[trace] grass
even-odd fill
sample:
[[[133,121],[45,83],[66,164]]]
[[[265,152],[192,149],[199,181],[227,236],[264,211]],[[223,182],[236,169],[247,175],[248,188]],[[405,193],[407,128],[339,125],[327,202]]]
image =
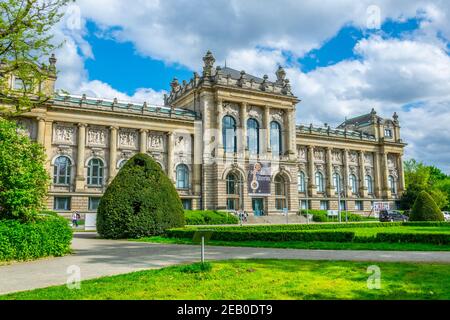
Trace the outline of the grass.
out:
[[[208,263],[203,269],[199,264],[177,266],[156,270],[143,271],[117,276],[101,278],[82,282],[80,290],[71,290],[64,286],[60,286],[1,296],[0,300],[18,299],[23,300],[33,299],[64,300],[94,299],[99,300],[122,299],[171,299],[175,300],[188,299],[234,299],[238,300],[249,299],[370,299],[405,299],[409,300],[424,299],[450,299],[450,291],[447,286],[450,281],[450,265],[438,264],[376,263],[381,271],[381,289],[368,289],[368,279],[371,274],[366,271],[374,263],[333,261],[267,260],[232,260]]]
[[[298,241],[282,242],[260,241],[242,241],[238,242],[226,241],[209,240],[206,245],[221,246],[248,247],[279,248],[302,249],[337,250],[370,250],[393,251],[450,251],[450,245],[442,245],[415,243],[370,243],[348,242],[302,242]],[[198,245],[198,243],[194,243],[191,239],[185,239],[169,238],[157,236],[153,237],[143,238],[136,240],[130,240],[133,241],[158,243],[175,244],[181,244]]]
[[[395,226],[393,227],[385,227],[363,228],[349,228],[344,231],[354,231],[356,236],[372,237],[381,232],[386,233],[431,233],[450,234],[450,227],[435,227],[413,226]]]

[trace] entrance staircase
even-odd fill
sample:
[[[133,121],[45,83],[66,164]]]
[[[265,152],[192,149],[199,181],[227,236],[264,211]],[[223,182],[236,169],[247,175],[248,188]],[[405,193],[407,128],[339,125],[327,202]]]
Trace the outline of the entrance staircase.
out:
[[[287,219],[285,215],[278,214],[274,214],[265,216],[255,216],[251,214],[248,216],[247,223],[243,223],[246,225],[251,224],[286,224],[287,222],[290,224],[306,224],[307,222],[306,218],[305,217],[294,214],[289,214],[288,219]]]

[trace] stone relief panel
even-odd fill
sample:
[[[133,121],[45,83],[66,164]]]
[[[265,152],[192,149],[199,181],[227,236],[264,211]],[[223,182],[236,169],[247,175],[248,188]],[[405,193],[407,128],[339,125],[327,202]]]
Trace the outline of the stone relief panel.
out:
[[[298,157],[300,161],[306,162],[307,160],[307,148],[305,147],[299,147],[298,150]]]
[[[166,150],[166,138],[164,134],[159,132],[150,132],[148,135],[148,140],[147,138],[148,147],[147,145],[148,150],[155,150],[160,151],[162,152]]]
[[[355,151],[349,151],[348,154],[348,161],[351,163],[356,163],[354,164],[358,163],[358,153]]]
[[[232,116],[236,121],[236,125],[239,126],[241,126],[240,125],[239,108],[240,108],[238,104],[229,102],[225,102],[224,104],[223,102],[223,113],[224,117],[226,115]]]
[[[174,141],[175,141],[174,146],[175,155],[176,154],[191,154],[192,152],[192,145],[191,136],[187,134],[175,134]]]
[[[315,164],[315,171],[319,171],[324,173],[325,168],[324,164],[318,163],[320,164]]]
[[[372,153],[364,153],[364,162],[366,165],[373,166],[374,164],[374,158]]]
[[[53,143],[58,144],[74,145],[76,140],[76,130],[75,126],[68,124],[55,124],[53,127]]]
[[[16,121],[16,122],[18,126],[18,133],[25,135],[32,139],[36,139],[37,135],[37,123],[34,121],[30,119],[24,118],[22,118]]]
[[[138,133],[136,130],[130,129],[122,129],[119,131],[118,140],[119,146],[120,148],[131,149],[137,149],[138,145]]]
[[[352,174],[358,176],[358,169],[360,169],[356,166],[349,166],[349,174]]]
[[[332,158],[332,162],[335,163],[342,164],[343,157],[342,156],[342,151],[340,150],[332,150],[332,154],[331,152]]]
[[[317,148],[315,149],[314,150],[314,160],[317,161],[325,161],[325,151],[326,150]]]
[[[283,110],[277,110],[275,109],[270,111],[271,115],[271,121],[275,121],[281,124],[285,123],[284,122],[285,111]]]
[[[260,123],[261,126],[262,122],[262,110],[260,107],[254,106],[250,106],[247,108],[248,118],[253,118],[257,119]]]
[[[388,164],[388,168],[392,168],[393,169],[397,167],[396,160],[397,160],[395,155],[389,154],[388,153],[387,160]]]
[[[106,128],[100,127],[90,127],[88,128],[87,137],[87,145],[90,146],[97,146],[106,147],[108,139],[108,131]]]

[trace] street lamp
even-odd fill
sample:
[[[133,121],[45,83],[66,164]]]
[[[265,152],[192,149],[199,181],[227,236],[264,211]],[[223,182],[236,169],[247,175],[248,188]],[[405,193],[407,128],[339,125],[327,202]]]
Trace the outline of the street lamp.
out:
[[[341,181],[340,174],[339,176],[337,169],[336,171],[335,169],[334,176],[336,179],[336,185],[338,197],[338,211],[339,223],[343,222],[342,221],[341,216]]]

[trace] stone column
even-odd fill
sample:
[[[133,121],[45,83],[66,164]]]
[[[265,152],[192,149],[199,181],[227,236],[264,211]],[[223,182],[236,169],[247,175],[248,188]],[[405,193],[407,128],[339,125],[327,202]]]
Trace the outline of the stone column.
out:
[[[216,135],[217,147],[217,153],[218,157],[222,157],[223,153],[224,153],[223,138],[222,133],[223,129],[222,125],[223,117],[223,100],[221,99],[217,99],[217,108],[216,117],[217,115],[216,124],[216,129],[217,131],[215,137]]]
[[[349,183],[349,175],[348,158],[348,154],[349,150],[348,149],[344,149],[343,152],[344,167],[343,180],[344,187],[343,189],[345,198],[346,197],[348,197],[351,193],[350,191],[349,193],[350,188]]]
[[[265,131],[264,138],[264,146],[262,149],[266,151],[264,152],[271,153],[270,134],[270,107],[267,105],[265,105],[264,110],[263,119]],[[283,139],[284,141],[286,140],[284,139]],[[281,146],[280,146],[281,148],[283,147]]]
[[[363,151],[359,151],[359,176],[360,184],[359,182],[360,192],[360,196],[365,198],[366,196],[367,198],[367,191],[368,189],[366,185],[365,184],[365,176],[364,157],[364,153]]]
[[[398,178],[399,184],[399,191],[398,189],[399,197],[405,190],[405,181],[404,172],[402,155],[400,154],[398,154],[397,161]]]
[[[314,147],[312,146],[308,146],[308,177],[309,187],[308,185],[310,197],[311,196],[315,196],[317,193],[315,182],[315,178],[314,159]]]
[[[148,130],[144,129],[140,129],[140,152],[145,154],[147,151],[147,136]]]
[[[45,121],[43,118],[39,117],[38,119],[37,117],[38,123],[37,140],[37,142],[43,145],[44,144],[45,134]]]
[[[86,133],[86,129],[87,125],[79,122],[78,126],[77,149],[77,156],[76,179],[76,191],[80,191],[84,190],[86,178],[85,177],[85,167],[84,163],[85,159],[85,147]]]
[[[111,125],[110,130],[109,151],[109,179],[108,183],[111,183],[115,176],[117,171],[116,166],[117,168],[116,160],[117,162],[117,134],[118,128]]]
[[[296,136],[295,115],[295,110],[291,108],[288,112],[288,123],[289,129],[287,133],[287,139],[288,153],[291,160],[295,159],[295,146]]]
[[[245,151],[247,150],[247,103],[245,102],[244,101],[241,105],[240,111],[241,127],[241,148],[244,155],[245,155]]]
[[[378,199],[382,197],[382,190],[381,171],[381,163],[380,154],[377,152],[375,152],[374,155],[374,189],[375,195]]]
[[[167,155],[167,174],[169,178],[173,183],[175,180],[173,176],[174,156],[174,136],[173,132],[168,132],[167,135],[167,143],[168,145],[167,150],[168,154]]]
[[[382,159],[381,167],[382,167],[383,187],[383,196],[387,198],[391,198],[391,193],[390,191],[388,179],[389,175],[388,166],[387,153],[385,152],[383,152],[381,157]]]
[[[326,178],[327,184],[326,191],[328,196],[331,197],[335,195],[335,192],[333,184],[333,178],[332,159],[332,148],[327,146],[326,151],[326,173],[327,177]]]

